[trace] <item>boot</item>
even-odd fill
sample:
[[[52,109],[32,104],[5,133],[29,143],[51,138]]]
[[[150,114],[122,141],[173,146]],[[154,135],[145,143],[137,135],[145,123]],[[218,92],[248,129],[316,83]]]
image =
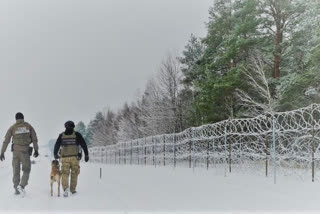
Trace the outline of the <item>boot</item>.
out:
[[[13,188],[15,189],[15,193],[13,194],[17,195],[20,195],[20,193],[17,188]]]
[[[68,197],[69,193],[69,188],[67,188],[66,190],[65,188],[63,195],[64,197]]]
[[[20,193],[21,197],[24,197],[25,196],[25,192],[24,187],[23,188],[20,184],[17,188],[18,192]]]

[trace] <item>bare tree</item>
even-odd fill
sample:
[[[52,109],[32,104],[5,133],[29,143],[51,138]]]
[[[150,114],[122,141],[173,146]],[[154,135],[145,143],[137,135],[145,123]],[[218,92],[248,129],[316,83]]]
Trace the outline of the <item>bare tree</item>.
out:
[[[134,103],[132,103],[130,107],[128,104],[125,104],[122,110],[119,114],[119,119],[120,117],[119,123],[118,140],[121,141],[127,141],[133,139],[141,138],[145,136],[143,132],[145,125],[142,119],[142,117],[141,113],[142,109]]]
[[[179,101],[178,97],[181,90],[180,82],[182,81],[182,76],[181,67],[177,59],[170,54],[168,54],[166,58],[162,63],[159,73],[158,78],[158,82],[161,95],[162,93],[164,112],[170,112],[169,116],[172,117],[170,121],[171,122],[171,126],[169,131],[174,132],[178,132],[181,125],[179,125],[179,118],[178,113]]]
[[[180,103],[179,94],[182,90],[180,82],[182,81],[182,73],[180,69],[180,65],[177,59],[171,55],[169,53],[162,63],[158,72],[155,78],[150,80],[147,85],[143,99],[143,105],[142,116],[143,120],[147,123],[147,130],[145,130],[148,135],[153,134],[158,134],[178,132],[181,131],[182,126],[181,113],[181,108],[184,107]]]
[[[115,113],[109,110],[107,112],[103,112],[103,120],[99,121],[93,133],[93,134],[92,138],[95,145],[96,146],[102,146],[109,145],[117,143],[117,137],[118,127]]]
[[[256,54],[256,56],[250,58],[250,63],[248,67],[243,67],[243,73],[246,78],[248,82],[249,88],[250,91],[245,91],[240,89],[236,89],[236,96],[239,100],[241,106],[247,110],[245,114],[247,116],[255,116],[266,112],[270,112],[274,111],[275,105],[275,101],[272,96],[267,77],[265,71],[265,60],[261,54]]]
[[[92,136],[95,145],[103,145],[112,144],[118,141],[128,141],[126,140],[141,138],[147,136],[168,133],[180,132],[186,127],[186,123],[183,118],[183,114],[186,112],[184,104],[185,104],[183,95],[181,82],[182,80],[182,74],[178,60],[169,53],[163,61],[155,78],[148,81],[144,94],[135,102],[130,105],[125,104],[121,111],[116,114],[110,111],[103,114],[103,118],[99,120],[99,124],[97,124]],[[102,117],[100,114],[98,118]]]

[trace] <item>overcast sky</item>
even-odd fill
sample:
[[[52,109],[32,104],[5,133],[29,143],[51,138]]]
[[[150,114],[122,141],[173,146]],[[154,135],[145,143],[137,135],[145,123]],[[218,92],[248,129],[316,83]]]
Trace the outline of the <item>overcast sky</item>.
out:
[[[20,111],[25,114],[25,119],[35,127],[41,144],[46,145],[48,140],[57,137],[59,133],[63,131],[63,125],[66,120],[83,121],[87,123],[93,118],[96,112],[105,108],[117,109],[121,107],[124,102],[133,100],[138,89],[143,90],[146,82],[156,71],[161,61],[168,51],[179,53],[183,50],[191,34],[203,37],[206,33],[205,23],[208,19],[208,10],[213,0],[27,0],[0,0],[0,96],[1,102],[0,109],[0,137],[4,136],[9,126],[15,122],[14,117],[16,112]]]

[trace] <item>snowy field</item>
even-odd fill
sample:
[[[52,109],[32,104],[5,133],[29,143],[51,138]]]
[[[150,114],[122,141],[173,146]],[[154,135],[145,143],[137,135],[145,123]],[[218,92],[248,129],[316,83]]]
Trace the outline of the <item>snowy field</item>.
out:
[[[179,168],[175,169],[162,167],[158,168],[137,166],[116,166],[81,163],[81,173],[79,177],[78,194],[67,198],[50,197],[49,188],[50,159],[43,157],[36,159],[37,163],[33,166],[26,197],[22,198],[13,195],[11,159],[8,151],[6,161],[0,163],[0,213],[13,213],[17,212],[32,213],[151,213],[274,213],[320,213],[320,183],[312,183],[308,181],[303,181],[279,177],[277,186],[273,184],[273,179],[255,175],[233,174],[226,177],[217,174],[212,170],[196,169],[195,173],[186,168]],[[99,173],[101,166],[103,174],[101,181]]]

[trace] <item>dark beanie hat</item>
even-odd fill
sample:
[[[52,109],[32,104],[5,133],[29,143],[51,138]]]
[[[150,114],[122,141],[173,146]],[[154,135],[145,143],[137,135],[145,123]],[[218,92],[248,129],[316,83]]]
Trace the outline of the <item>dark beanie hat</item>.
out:
[[[64,124],[66,129],[75,128],[75,125],[73,121],[68,121]]]
[[[19,119],[24,119],[24,115],[20,112],[18,112],[15,117],[17,121]]]

